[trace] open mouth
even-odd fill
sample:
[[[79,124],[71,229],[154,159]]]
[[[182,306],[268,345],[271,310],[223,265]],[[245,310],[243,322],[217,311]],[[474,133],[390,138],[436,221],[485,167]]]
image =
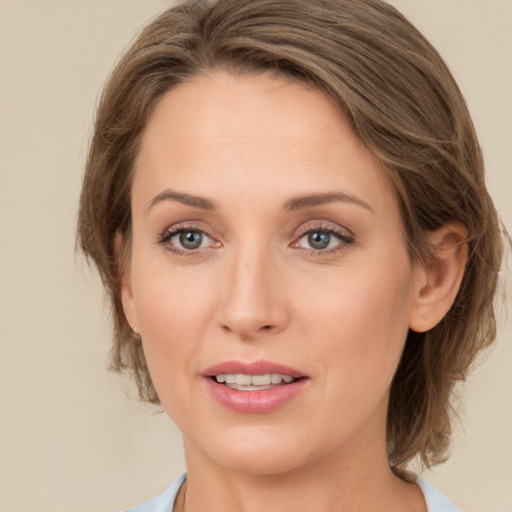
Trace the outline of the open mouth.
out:
[[[211,376],[214,381],[235,390],[244,391],[254,391],[270,389],[292,383],[299,379],[289,375],[277,373],[270,373],[259,375],[254,375],[238,373],[224,373]]]
[[[273,361],[258,360],[250,363],[234,360],[228,360],[212,366],[204,370],[202,374],[206,379],[209,389],[213,396],[221,405],[238,413],[251,414],[269,413],[283,407],[303,392],[310,378],[306,373]]]

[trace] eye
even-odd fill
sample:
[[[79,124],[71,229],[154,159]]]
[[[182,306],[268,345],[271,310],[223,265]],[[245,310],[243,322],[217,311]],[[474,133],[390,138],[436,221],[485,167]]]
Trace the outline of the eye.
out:
[[[330,248],[334,245],[336,245],[339,243],[339,239],[332,234],[333,233],[318,231],[313,231],[303,236],[299,240],[299,244],[309,244],[309,248],[317,250],[322,250]]]
[[[183,230],[179,232],[171,238],[171,242],[187,250],[193,250],[201,248],[207,241],[209,237],[202,232],[198,231]]]
[[[303,249],[314,255],[326,255],[338,252],[340,250],[346,249],[349,245],[353,243],[354,239],[353,235],[349,232],[337,227],[321,225],[321,226],[306,227],[302,229],[298,239],[291,246],[298,249]]]
[[[203,231],[195,228],[180,227],[168,228],[159,239],[159,243],[166,246],[171,250],[178,253],[191,253],[196,250],[219,246],[221,245]]]

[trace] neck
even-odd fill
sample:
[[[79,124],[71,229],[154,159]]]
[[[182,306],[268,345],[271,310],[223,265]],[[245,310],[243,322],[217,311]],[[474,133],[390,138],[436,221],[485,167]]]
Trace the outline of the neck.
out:
[[[387,454],[384,449],[379,453],[362,446],[354,454],[341,450],[331,456],[308,461],[304,466],[274,474],[255,474],[235,471],[221,467],[202,455],[193,444],[185,439],[185,450],[188,472],[186,492],[181,495],[175,510],[179,512],[196,512],[204,510],[211,512],[266,512],[273,509],[282,512],[296,512],[300,510],[314,510],[318,512],[334,512],[352,510],[406,512],[426,512],[426,506],[420,489],[414,484],[404,482],[391,472],[387,460]]]

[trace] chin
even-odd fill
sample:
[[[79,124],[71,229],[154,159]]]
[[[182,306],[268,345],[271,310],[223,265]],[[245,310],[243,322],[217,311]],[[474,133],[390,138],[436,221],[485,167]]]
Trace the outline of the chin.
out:
[[[301,440],[289,432],[277,432],[271,427],[261,427],[256,433],[253,428],[246,429],[242,428],[233,429],[220,435],[211,435],[209,444],[204,448],[196,444],[195,448],[201,450],[205,456],[215,464],[229,471],[260,476],[283,474],[295,470],[310,458],[303,448],[308,445],[306,440]]]

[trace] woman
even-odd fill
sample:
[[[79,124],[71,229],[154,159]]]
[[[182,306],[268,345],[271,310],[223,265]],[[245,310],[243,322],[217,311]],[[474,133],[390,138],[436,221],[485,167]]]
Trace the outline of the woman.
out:
[[[443,61],[427,41],[392,6],[378,0],[221,0],[186,2],[168,10],[148,26],[118,64],[105,89],[99,109],[82,192],[78,232],[82,249],[97,265],[113,305],[115,324],[114,366],[132,372],[143,399],[161,404],[183,433],[187,472],[160,496],[132,510],[136,511],[323,510],[456,511],[455,506],[427,483],[404,470],[417,455],[427,467],[442,461],[450,440],[450,397],[455,382],[464,379],[473,360],[495,337],[493,300],[503,250],[496,211],[485,188],[481,152],[462,95]]]

